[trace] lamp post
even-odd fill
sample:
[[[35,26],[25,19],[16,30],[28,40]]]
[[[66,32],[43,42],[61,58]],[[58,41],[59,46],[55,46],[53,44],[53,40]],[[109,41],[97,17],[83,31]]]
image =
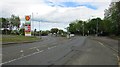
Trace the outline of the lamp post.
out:
[[[41,38],[40,32],[41,34],[40,29],[40,20],[39,22],[39,37]]]
[[[34,35],[34,27],[33,16],[33,11],[32,13],[32,19],[33,31],[33,37]]]

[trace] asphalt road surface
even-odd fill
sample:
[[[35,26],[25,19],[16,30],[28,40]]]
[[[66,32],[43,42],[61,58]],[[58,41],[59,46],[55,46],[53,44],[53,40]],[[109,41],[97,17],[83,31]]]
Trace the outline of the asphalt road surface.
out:
[[[3,46],[2,51],[2,65],[117,65],[118,63],[118,59],[117,46],[117,41],[115,40],[109,41],[112,40],[108,38],[94,37],[90,37],[76,36],[69,39],[63,37],[45,36],[41,38],[43,39],[38,42],[23,44],[16,44],[9,46]],[[110,46],[114,46],[114,48],[112,50],[109,46],[108,48],[109,44]],[[104,43],[107,42],[109,43]],[[106,40],[103,40],[104,39]],[[104,41],[101,41],[102,40]],[[114,49],[116,50],[113,50]]]

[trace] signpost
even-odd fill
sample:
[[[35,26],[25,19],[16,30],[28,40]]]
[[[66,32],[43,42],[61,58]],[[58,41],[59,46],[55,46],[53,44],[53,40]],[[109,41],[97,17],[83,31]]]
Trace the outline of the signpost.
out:
[[[26,16],[25,17],[25,21],[26,19],[25,24],[25,36],[31,36],[31,17],[32,16],[28,15]]]

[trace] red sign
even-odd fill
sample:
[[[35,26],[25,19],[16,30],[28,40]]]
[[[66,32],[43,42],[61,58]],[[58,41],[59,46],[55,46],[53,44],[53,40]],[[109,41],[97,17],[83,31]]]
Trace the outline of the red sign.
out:
[[[25,24],[25,36],[31,36],[31,20],[30,22],[31,17],[32,16],[28,15],[26,16],[25,17],[25,21],[26,19]]]
[[[31,30],[31,26],[29,25],[25,25],[26,27],[25,32],[30,32]]]
[[[30,20],[30,16],[25,16],[26,21],[29,21]]]

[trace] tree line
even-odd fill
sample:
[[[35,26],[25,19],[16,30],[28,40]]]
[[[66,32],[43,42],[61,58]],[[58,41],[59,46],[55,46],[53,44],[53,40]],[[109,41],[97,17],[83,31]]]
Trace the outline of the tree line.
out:
[[[20,29],[20,20],[19,16],[11,15],[11,17],[9,18],[2,18],[4,17],[0,18],[0,30],[2,30],[2,34],[17,34],[18,32],[19,27]]]
[[[104,19],[99,18],[99,17],[87,20],[87,21],[78,20],[74,21],[69,24],[69,27],[67,27],[68,32],[75,34],[84,35],[102,35],[106,36],[113,35],[117,36],[120,35],[120,1],[118,2],[112,2],[109,7],[109,8],[105,10]]]

